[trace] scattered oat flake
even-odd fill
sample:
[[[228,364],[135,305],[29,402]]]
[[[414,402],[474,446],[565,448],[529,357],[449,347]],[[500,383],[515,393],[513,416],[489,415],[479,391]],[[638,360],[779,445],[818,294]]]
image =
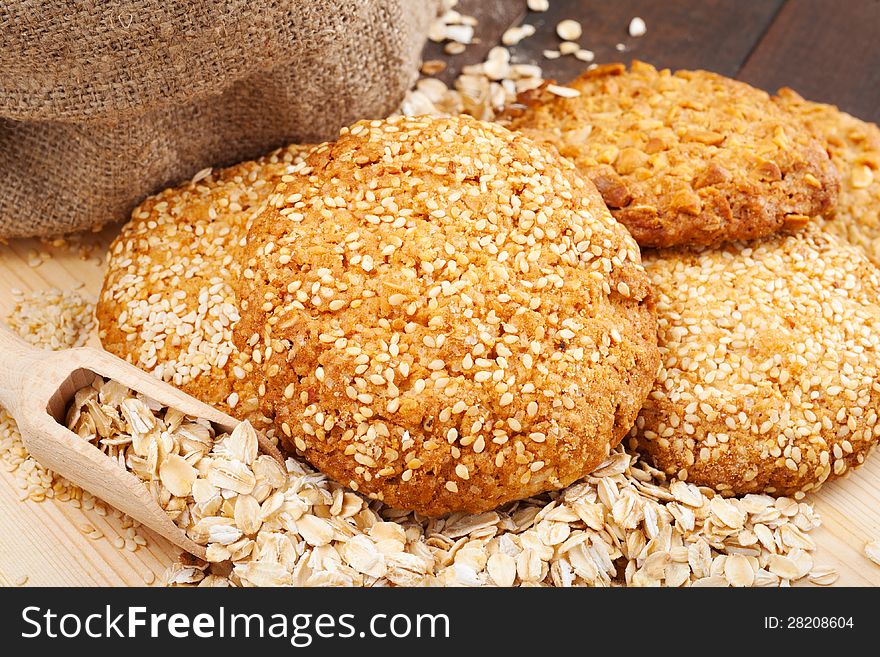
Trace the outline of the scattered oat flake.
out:
[[[864,553],[871,561],[880,566],[880,540],[873,540],[866,543],[864,547]]]
[[[445,39],[466,45],[472,43],[474,35],[474,29],[471,25],[448,25],[445,30]]]
[[[444,60],[428,60],[422,63],[420,70],[423,75],[436,75],[444,71],[447,65]]]
[[[556,30],[558,36],[565,41],[575,41],[581,37],[582,33],[582,28],[580,23],[571,19],[567,19],[558,23]]]
[[[755,578],[755,571],[751,562],[744,556],[740,554],[736,554],[727,558],[724,565],[724,575],[731,586],[738,587],[747,587],[752,586]]]
[[[809,573],[809,581],[817,585],[824,586],[828,586],[836,582],[839,577],[839,574],[837,570],[833,568],[824,566],[816,567]]]
[[[634,17],[631,21],[629,25],[628,31],[630,36],[635,37],[640,37],[644,35],[647,30],[645,21],[639,17]]]
[[[800,573],[798,566],[790,557],[773,553],[769,558],[768,563],[768,567],[770,572],[784,579],[793,580],[798,578]]]
[[[517,44],[527,37],[534,35],[535,31],[535,26],[528,24],[524,24],[524,25],[512,27],[505,31],[502,37],[502,43],[506,46],[512,46]]]

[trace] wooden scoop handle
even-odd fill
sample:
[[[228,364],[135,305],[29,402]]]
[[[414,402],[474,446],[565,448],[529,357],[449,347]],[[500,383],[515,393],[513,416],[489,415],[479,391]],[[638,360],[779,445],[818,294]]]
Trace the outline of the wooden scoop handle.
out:
[[[67,406],[77,389],[90,384],[95,374],[114,380],[154,399],[163,405],[209,421],[219,430],[232,431],[237,424],[236,420],[104,351],[88,348],[53,351],[40,350],[29,345],[0,323],[0,402],[17,422],[26,448],[37,461],[156,531],[187,551],[201,558],[205,558],[205,548],[193,542],[182,529],[176,526],[150,495],[144,483],[136,476],[120,466],[92,443],[79,437],[63,424]],[[261,451],[284,463],[282,455],[263,435],[259,437]]]
[[[56,419],[59,415],[63,418],[65,404],[76,388],[87,383],[92,372],[99,374],[108,368],[116,368],[118,372],[130,371],[133,367],[101,351],[85,348],[62,351],[47,351],[32,347],[0,323],[0,402],[17,422],[25,446],[32,457],[47,467],[129,515],[194,555],[205,559],[205,548],[195,543],[171,520],[150,495],[144,483],[136,476],[120,466],[88,441],[79,437]],[[49,403],[56,406],[54,418],[50,413]],[[65,396],[62,386],[68,391]]]

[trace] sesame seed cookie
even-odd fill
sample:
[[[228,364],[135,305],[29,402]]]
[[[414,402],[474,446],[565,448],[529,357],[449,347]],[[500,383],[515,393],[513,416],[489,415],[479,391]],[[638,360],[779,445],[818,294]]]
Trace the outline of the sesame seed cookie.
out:
[[[365,121],[343,130],[338,141],[313,150],[296,176],[286,177],[248,233],[247,264],[240,292],[242,318],[234,340],[258,367],[258,389],[276,419],[276,433],[330,477],[387,504],[433,516],[456,510],[475,512],[546,490],[564,487],[592,470],[627,433],[651,385],[659,362],[650,290],[635,241],[609,214],[594,187],[561,157],[502,127],[466,117],[441,119],[397,117],[386,121]]]
[[[627,227],[641,246],[712,245],[731,240],[756,238],[789,227],[798,227],[835,204],[839,180],[826,152],[799,122],[776,104],[763,91],[710,72],[658,70],[637,60],[628,72],[622,64],[599,66],[569,83],[573,97],[555,95],[546,85],[521,96],[524,107],[509,109],[504,123],[554,146],[592,179],[615,217]]]
[[[785,108],[801,117],[817,139],[826,143],[832,162],[840,172],[841,184],[839,198],[832,217],[820,222],[822,228],[861,248],[875,265],[880,266],[880,128],[875,124],[862,121],[840,110],[834,106],[807,101],[790,89],[780,89],[777,101]]]
[[[311,147],[293,145],[255,161],[247,162],[214,172],[207,170],[182,186],[165,190],[141,203],[110,248],[107,268],[96,311],[103,348],[210,404],[239,417],[252,417],[258,406],[255,392],[247,388],[246,368],[232,342],[232,329],[239,317],[232,283],[241,275],[241,244],[251,217],[258,213],[283,175],[289,172]]]
[[[758,492],[789,495],[810,491],[862,462],[880,434],[877,411],[880,401],[880,272],[857,249],[813,226],[794,235],[778,235],[756,243],[733,243],[716,250],[688,251],[684,249],[646,253],[643,258],[656,294],[662,364],[655,385],[632,430],[631,446],[647,453],[657,467],[684,480],[734,494]]]

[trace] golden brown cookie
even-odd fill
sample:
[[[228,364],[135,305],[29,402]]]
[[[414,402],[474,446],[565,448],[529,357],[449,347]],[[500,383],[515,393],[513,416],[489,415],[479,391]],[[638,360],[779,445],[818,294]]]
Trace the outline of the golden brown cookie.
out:
[[[545,86],[522,96],[524,107],[507,112],[507,125],[555,146],[593,180],[614,216],[627,227],[641,246],[712,245],[730,240],[758,238],[789,226],[797,227],[834,205],[838,187],[837,175],[825,151],[794,118],[774,103],[765,92],[716,74],[703,71],[661,71],[636,60],[629,71],[621,64],[605,65],[585,73],[568,85],[580,94],[571,98],[556,96]]]
[[[649,454],[657,468],[685,480],[735,494],[758,492],[789,495],[816,489],[821,483],[862,462],[880,434],[877,410],[880,406],[880,273],[857,249],[814,227],[793,235],[777,235],[753,244],[734,243],[717,250],[688,251],[684,249],[645,253],[645,264],[656,294],[662,364],[655,385],[632,431],[632,445]]]
[[[653,381],[657,366],[656,327],[648,283],[635,241],[609,214],[593,186],[557,155],[504,128],[470,119],[399,118],[362,122],[342,131],[339,141],[312,151],[299,175],[286,177],[248,233],[248,256],[241,296],[242,318],[234,340],[260,368],[259,387],[286,440],[327,475],[389,505],[436,516],[452,510],[480,511],[542,491],[564,487],[596,467],[629,429]]]
[[[232,342],[232,329],[239,317],[232,284],[241,274],[241,245],[249,221],[261,209],[276,184],[311,147],[293,145],[257,160],[214,172],[206,170],[190,182],[147,199],[136,210],[110,248],[103,288],[96,309],[100,339],[105,349],[210,404],[239,417],[251,416],[257,407],[255,393],[247,388],[244,364]]]
[[[840,173],[841,185],[838,202],[832,217],[820,222],[822,228],[861,248],[875,265],[880,265],[880,128],[875,124],[862,121],[830,105],[806,101],[791,89],[781,89],[777,100],[783,107],[801,117],[817,138],[826,143],[833,163]]]

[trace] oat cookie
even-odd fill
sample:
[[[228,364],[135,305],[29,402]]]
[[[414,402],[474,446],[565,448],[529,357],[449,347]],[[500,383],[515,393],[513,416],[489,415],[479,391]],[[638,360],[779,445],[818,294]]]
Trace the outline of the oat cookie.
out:
[[[725,493],[763,492],[786,495],[815,490],[821,483],[862,462],[880,434],[877,411],[880,401],[880,272],[855,248],[814,226],[795,235],[777,235],[755,244],[732,243],[719,250],[646,252],[644,262],[656,292],[662,365],[655,385],[632,431],[632,445],[649,454],[657,467],[690,482],[711,486]]]
[[[560,488],[588,473],[628,431],[652,383],[657,368],[656,327],[648,283],[636,243],[607,211],[593,186],[561,157],[502,127],[470,119],[399,118],[360,122],[307,156],[305,168],[278,187],[267,210],[252,224],[241,293],[242,320],[235,332],[236,343],[259,367],[258,387],[284,438],[318,468],[343,484],[393,506],[436,516],[452,510],[480,511],[545,490]]]
[[[822,228],[861,248],[875,265],[880,265],[880,128],[875,124],[862,121],[830,105],[806,101],[790,89],[781,89],[776,100],[785,108],[800,116],[818,139],[826,143],[833,163],[839,171],[841,179],[840,195],[832,217],[820,222]]]
[[[239,317],[232,284],[241,274],[240,244],[246,232],[247,223],[261,208],[276,184],[311,147],[293,145],[257,160],[214,172],[205,171],[192,181],[149,198],[134,210],[132,218],[110,247],[104,282],[96,310],[103,348],[210,404],[239,417],[250,416],[257,407],[255,393],[246,387],[244,364],[232,342],[232,329]]]
[[[525,107],[508,111],[506,124],[553,145],[593,180],[615,217],[624,223],[641,246],[711,245],[730,240],[756,238],[789,226],[798,227],[834,205],[839,181],[826,152],[793,117],[772,102],[767,93],[708,71],[661,71],[636,60],[629,71],[621,64],[605,65],[585,73],[568,85],[580,93],[573,98],[560,97],[544,87],[521,96]]]

